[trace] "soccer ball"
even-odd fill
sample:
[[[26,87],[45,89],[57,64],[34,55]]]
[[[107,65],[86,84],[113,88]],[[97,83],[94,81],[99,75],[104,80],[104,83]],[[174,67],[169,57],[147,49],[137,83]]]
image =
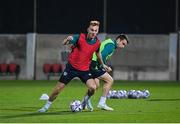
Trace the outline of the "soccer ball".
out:
[[[107,96],[107,98],[117,98],[116,93],[117,95],[117,91],[115,90],[110,90]]]
[[[73,112],[81,112],[82,110],[82,106],[80,101],[78,100],[73,100],[70,104],[70,110]]]
[[[127,91],[125,90],[123,90],[124,96],[124,98],[127,98]]]
[[[127,94],[128,98],[134,98],[135,94],[136,96],[135,90],[130,90],[130,92],[129,90]]]
[[[143,90],[143,98],[147,98],[151,95],[150,94],[149,90]]]
[[[136,93],[136,98],[143,98],[143,92],[139,90],[137,90]]]
[[[119,90],[118,92],[117,90],[117,98],[127,98],[127,91],[123,90]]]

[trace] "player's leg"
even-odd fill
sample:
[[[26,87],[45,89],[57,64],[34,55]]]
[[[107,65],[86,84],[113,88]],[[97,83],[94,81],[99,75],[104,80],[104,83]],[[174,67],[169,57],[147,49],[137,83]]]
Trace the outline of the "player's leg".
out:
[[[86,85],[88,89],[88,91],[85,96],[82,102],[82,104],[83,110],[87,104],[87,103],[91,96],[95,93],[96,87],[96,85],[94,79],[89,79],[86,81]],[[91,106],[87,106],[91,108],[88,109],[91,111],[93,111],[93,107]]]
[[[90,97],[87,102],[87,109],[91,111],[95,110],[94,109],[91,102],[91,101]],[[99,79],[97,78],[94,79],[96,86],[96,90],[97,90],[100,84],[99,83]],[[87,92],[88,94],[88,91]]]
[[[95,80],[96,87],[96,91],[98,89],[100,85],[99,80],[98,78],[93,79]]]
[[[39,112],[43,113],[41,112],[46,112],[48,110],[52,103],[57,97],[60,92],[64,89],[65,85],[64,83],[60,82],[58,82],[53,91],[46,103],[39,111]]]
[[[41,112],[46,112],[49,108],[54,100],[56,99],[59,94],[64,88],[66,85],[67,84],[76,76],[76,72],[73,70],[68,66],[67,65],[64,71],[59,80],[59,81],[55,87],[48,100],[46,103],[39,111],[39,112],[43,113]]]
[[[103,86],[103,92],[102,96],[107,96],[108,93],[112,86],[113,82],[113,78],[106,72],[106,73],[99,77],[98,76],[99,79],[104,81],[105,82]]]
[[[93,69],[93,67],[90,71],[90,73],[91,73],[96,85],[96,91],[97,89],[100,85],[99,83],[99,79],[96,77],[98,77],[106,73],[107,72],[103,69]],[[88,99],[87,104],[87,108],[88,110],[93,111],[93,107],[91,103],[91,99]],[[90,91],[87,91],[87,95],[88,93]]]
[[[58,83],[55,87],[52,93],[49,98],[49,101],[53,102],[57,97],[60,92],[64,89],[65,85],[64,83],[60,82],[58,82]]]
[[[105,82],[103,86],[103,91],[102,96],[101,96],[97,107],[102,109],[109,110],[110,110],[110,111],[114,109],[106,105],[106,98],[109,91],[110,90],[113,83],[113,79],[106,71],[106,73],[100,76],[99,79],[104,81]]]

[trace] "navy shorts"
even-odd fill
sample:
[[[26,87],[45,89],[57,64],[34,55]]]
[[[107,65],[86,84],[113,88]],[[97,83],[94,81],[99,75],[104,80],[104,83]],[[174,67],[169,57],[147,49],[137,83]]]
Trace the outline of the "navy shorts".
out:
[[[107,72],[102,68],[98,68],[100,69],[94,69],[89,72],[91,73],[93,78],[97,78],[101,76]]]
[[[76,69],[73,67],[72,66],[69,62],[68,64],[67,62],[66,67],[59,80],[61,82],[65,84],[67,84],[75,77],[79,77],[83,83],[87,83],[85,82],[89,79],[92,79],[93,78],[91,73],[89,72],[91,71],[80,71]]]
[[[99,66],[99,65],[96,61],[92,61],[90,67],[90,71],[94,79],[99,77],[106,73],[105,69]]]

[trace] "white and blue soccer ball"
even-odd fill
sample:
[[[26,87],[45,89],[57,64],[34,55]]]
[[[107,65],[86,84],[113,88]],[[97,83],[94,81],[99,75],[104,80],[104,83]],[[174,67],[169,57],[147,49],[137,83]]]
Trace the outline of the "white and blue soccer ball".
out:
[[[124,98],[124,92],[122,90],[118,90],[120,91],[117,91],[116,97],[119,98]]]
[[[150,93],[149,90],[144,90],[142,91],[143,93],[143,98],[147,98],[150,97]]]
[[[131,90],[129,91],[128,92],[128,98],[138,99],[141,98],[148,98],[150,96],[150,92],[147,90],[139,91],[141,90]]]
[[[124,98],[127,98],[127,91],[125,90],[123,90]]]
[[[135,99],[141,98],[140,97],[140,93],[138,91],[134,91],[132,94],[132,98]]]
[[[134,97],[138,98],[136,99],[143,98],[143,92],[139,90],[136,90],[138,91],[134,91],[136,92],[136,96]]]
[[[119,91],[114,90],[110,90],[107,96],[107,98],[117,99],[128,98],[133,99],[137,99],[144,98],[145,99],[149,97],[150,96],[150,92],[147,90],[142,90],[144,91],[138,90],[128,90],[130,91],[122,90],[117,90]]]
[[[107,98],[116,99],[128,98],[127,97],[127,91],[125,90],[117,90],[119,91],[114,90],[110,90],[107,96]]]
[[[117,91],[117,98],[127,98],[127,91],[125,90],[121,90]]]
[[[117,91],[115,90],[110,90],[107,96],[107,98],[117,98]]]
[[[127,93],[128,98],[134,98],[135,94],[136,96],[135,90],[129,90]]]
[[[70,110],[73,112],[81,112],[83,108],[82,109],[82,105],[80,101],[78,100],[73,100],[70,104]]]

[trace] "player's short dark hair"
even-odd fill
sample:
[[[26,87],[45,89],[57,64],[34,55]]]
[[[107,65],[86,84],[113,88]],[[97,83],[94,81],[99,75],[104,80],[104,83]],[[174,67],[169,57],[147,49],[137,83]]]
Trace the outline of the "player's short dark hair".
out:
[[[126,43],[129,44],[129,40],[128,36],[124,34],[121,34],[117,36],[116,39],[116,40],[120,38],[121,40],[125,40],[124,39],[128,42]]]
[[[90,25],[95,26],[99,26],[100,24],[100,22],[96,20],[92,20],[91,22],[90,20]]]

